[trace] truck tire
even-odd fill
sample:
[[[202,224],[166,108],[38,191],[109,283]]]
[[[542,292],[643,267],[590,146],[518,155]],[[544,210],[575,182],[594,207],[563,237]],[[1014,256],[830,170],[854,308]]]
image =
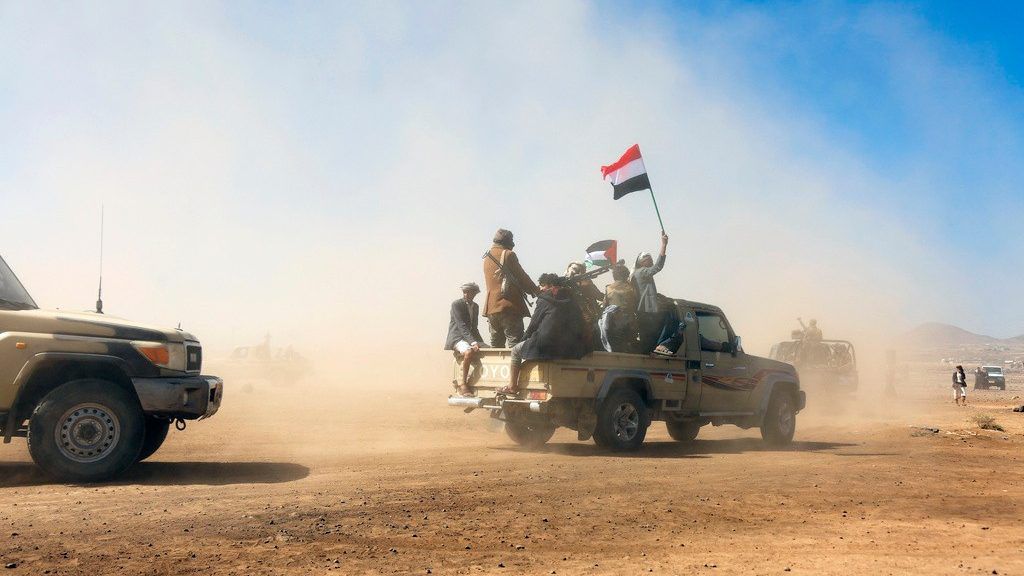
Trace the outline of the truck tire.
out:
[[[513,420],[505,422],[505,429],[507,434],[513,441],[521,446],[532,449],[538,448],[544,445],[553,435],[555,431],[555,426],[548,424],[541,424],[523,421]]]
[[[698,436],[701,426],[699,422],[687,421],[666,421],[666,426],[670,437],[679,442],[692,442]]]
[[[142,461],[153,455],[162,445],[168,434],[171,421],[152,417],[145,417],[145,433],[141,451],[136,461]]]
[[[791,442],[795,433],[796,423],[796,410],[793,395],[785,391],[775,391],[770,399],[761,428],[761,434],[764,441],[772,446],[784,446]]]
[[[145,435],[145,419],[137,398],[131,392],[112,382],[96,379],[82,379],[68,382],[51,391],[36,407],[30,419],[28,435],[28,446],[31,457],[42,470],[57,479],[74,482],[91,482],[109,479],[122,473],[135,463],[140,453]]]
[[[638,449],[643,443],[650,422],[650,418],[646,404],[639,394],[631,388],[617,388],[610,393],[598,410],[596,427],[594,432],[595,442],[600,446],[617,451],[630,451]]]

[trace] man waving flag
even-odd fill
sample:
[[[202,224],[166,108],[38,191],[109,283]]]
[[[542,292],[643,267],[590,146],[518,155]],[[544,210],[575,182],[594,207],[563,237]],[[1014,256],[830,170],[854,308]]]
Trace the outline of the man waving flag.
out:
[[[615,162],[610,165],[602,166],[601,170],[604,179],[613,185],[613,199],[617,200],[629,193],[646,189],[650,190],[657,216],[663,232],[664,228],[651,185],[638,144],[634,144]]]

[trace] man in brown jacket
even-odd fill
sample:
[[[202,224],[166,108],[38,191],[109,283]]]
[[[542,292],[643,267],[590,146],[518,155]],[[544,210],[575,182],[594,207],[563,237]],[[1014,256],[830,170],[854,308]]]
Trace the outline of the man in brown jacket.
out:
[[[523,318],[530,316],[526,301],[526,294],[536,295],[539,289],[519,264],[517,255],[513,252],[514,244],[512,232],[500,228],[496,233],[489,253],[491,257],[484,257],[483,268],[487,292],[483,314],[489,321],[491,347],[497,348],[512,347],[522,339],[524,329]],[[509,276],[504,295],[502,291],[503,276],[495,259]]]

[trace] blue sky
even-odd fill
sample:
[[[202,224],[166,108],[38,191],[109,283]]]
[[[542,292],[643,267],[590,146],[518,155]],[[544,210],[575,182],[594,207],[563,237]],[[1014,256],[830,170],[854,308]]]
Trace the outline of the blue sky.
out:
[[[172,3],[0,3],[0,196],[5,210],[0,249],[43,305],[85,309],[92,302],[96,260],[95,227],[100,204],[106,204],[108,310],[142,320],[185,325],[221,347],[258,340],[267,331],[309,346],[350,332],[381,339],[392,322],[408,324],[413,342],[433,351],[453,287],[479,277],[479,256],[497,226],[515,229],[527,272],[560,271],[595,239],[618,238],[625,254],[656,248],[657,228],[649,202],[637,194],[613,203],[596,169],[639,141],[672,239],[670,262],[658,284],[664,293],[722,304],[753,348],[785,336],[798,314],[866,339],[937,320],[1002,337],[1024,333],[1024,305],[1019,302],[1024,138],[1020,11],[1011,3],[594,3],[560,2]],[[367,291],[361,278],[384,279]]]

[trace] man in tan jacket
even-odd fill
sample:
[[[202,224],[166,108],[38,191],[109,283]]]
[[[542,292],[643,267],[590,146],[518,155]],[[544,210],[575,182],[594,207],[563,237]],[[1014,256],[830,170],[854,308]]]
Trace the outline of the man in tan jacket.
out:
[[[526,301],[526,295],[536,295],[539,289],[523,269],[514,250],[513,233],[500,228],[495,234],[489,257],[483,259],[483,269],[487,292],[483,313],[489,321],[491,347],[497,348],[512,347],[522,339],[524,328],[523,318],[530,316]],[[499,267],[498,262],[510,277],[502,293],[503,275]]]

